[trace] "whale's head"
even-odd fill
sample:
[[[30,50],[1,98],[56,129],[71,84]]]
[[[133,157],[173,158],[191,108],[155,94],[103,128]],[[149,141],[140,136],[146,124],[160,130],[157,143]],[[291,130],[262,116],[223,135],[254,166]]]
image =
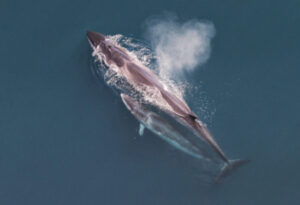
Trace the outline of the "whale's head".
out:
[[[92,31],[87,31],[87,37],[91,45],[91,46],[96,47],[102,43],[105,39],[105,36],[103,34],[94,32]]]
[[[139,121],[143,122],[147,121],[148,116],[149,118],[150,111],[145,109],[138,100],[131,97],[123,93],[121,94],[120,95],[123,102],[127,108]]]
[[[128,109],[129,110],[132,112],[136,109],[134,108],[137,107],[137,103],[130,97],[127,95],[122,93],[121,95],[120,95],[123,102]]]
[[[121,48],[110,40],[109,38],[104,35],[103,34],[91,31],[87,31],[87,37],[93,49],[97,49],[97,52],[100,52],[105,58],[106,63],[110,65],[112,63],[120,67],[124,65],[124,60],[128,60],[130,58],[129,57],[125,49]]]

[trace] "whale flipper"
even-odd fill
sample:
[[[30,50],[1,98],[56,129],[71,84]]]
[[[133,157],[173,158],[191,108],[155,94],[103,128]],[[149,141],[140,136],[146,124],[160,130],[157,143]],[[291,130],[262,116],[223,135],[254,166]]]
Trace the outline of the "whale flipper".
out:
[[[144,133],[145,126],[141,123],[140,122],[139,129],[139,134],[141,137]]]

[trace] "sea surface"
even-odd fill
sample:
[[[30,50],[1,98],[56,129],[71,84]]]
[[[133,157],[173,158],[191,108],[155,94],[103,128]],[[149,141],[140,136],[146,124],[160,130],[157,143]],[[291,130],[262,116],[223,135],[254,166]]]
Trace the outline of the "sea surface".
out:
[[[121,205],[205,205],[300,204],[300,105],[300,39],[300,2],[296,0],[257,0],[245,1],[231,0],[227,1],[205,0],[154,0],[150,1],[126,0],[105,1],[101,0],[42,1],[0,0],[0,205],[79,205],[84,204]],[[91,70],[92,60],[90,47],[86,38],[86,31],[91,30],[113,35],[120,34],[148,43],[145,37],[145,23],[148,19],[166,12],[172,12],[182,22],[194,19],[212,22],[217,33],[212,40],[211,56],[207,62],[185,75],[184,79],[191,85],[186,100],[199,116],[201,108],[209,116],[201,116],[228,157],[251,159],[250,163],[235,172],[219,184],[215,184],[201,176],[199,165],[148,131],[142,136],[138,136],[138,122],[126,109],[120,100],[104,82],[96,78]]]

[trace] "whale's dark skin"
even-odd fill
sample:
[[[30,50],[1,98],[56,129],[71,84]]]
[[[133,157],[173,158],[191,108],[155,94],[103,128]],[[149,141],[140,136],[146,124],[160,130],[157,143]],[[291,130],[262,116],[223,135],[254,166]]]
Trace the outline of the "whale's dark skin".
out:
[[[190,109],[185,101],[174,94],[168,88],[167,90],[158,76],[157,76],[144,66],[142,64],[132,60],[125,49],[111,43],[105,35],[91,31],[87,31],[87,37],[91,45],[94,49],[96,48],[105,56],[105,60],[108,65],[113,65],[117,66],[120,71],[125,78],[131,83],[138,86],[140,85],[144,85],[156,88],[160,91],[161,95],[165,101],[169,106],[172,109],[167,111],[171,112],[171,113],[178,116],[181,120],[183,122],[189,126],[209,144],[226,164],[230,164],[228,159],[206,127]]]

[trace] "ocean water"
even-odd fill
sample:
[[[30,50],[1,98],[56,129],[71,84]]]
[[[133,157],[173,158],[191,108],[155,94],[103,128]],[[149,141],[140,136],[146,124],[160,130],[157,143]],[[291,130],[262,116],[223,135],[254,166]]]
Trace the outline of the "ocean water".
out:
[[[203,0],[181,1],[177,0],[153,1],[108,1],[96,0],[63,2],[55,0],[45,2],[1,0],[0,5],[0,191],[0,203],[4,205],[18,204],[106,204],[110,205],[121,204],[175,204],[209,204],[300,204],[300,156],[299,122],[300,82],[299,77],[300,51],[299,40],[300,2],[295,0],[281,1],[256,0],[243,2],[234,0],[227,1]],[[87,29],[109,34],[120,34],[144,41],[145,23],[148,18],[171,10],[182,22],[192,19],[207,20],[215,24],[216,34],[212,41],[212,52],[207,62],[184,77],[193,87],[186,99],[194,111],[201,108],[200,98],[205,100],[205,112],[210,114],[204,120],[227,155],[232,158],[246,158],[252,160],[249,164],[234,173],[220,184],[215,185],[205,180],[198,172],[200,166],[149,132],[142,137],[138,135],[138,123],[130,114],[117,96],[102,82],[95,78],[91,70],[91,52],[85,34]]]

